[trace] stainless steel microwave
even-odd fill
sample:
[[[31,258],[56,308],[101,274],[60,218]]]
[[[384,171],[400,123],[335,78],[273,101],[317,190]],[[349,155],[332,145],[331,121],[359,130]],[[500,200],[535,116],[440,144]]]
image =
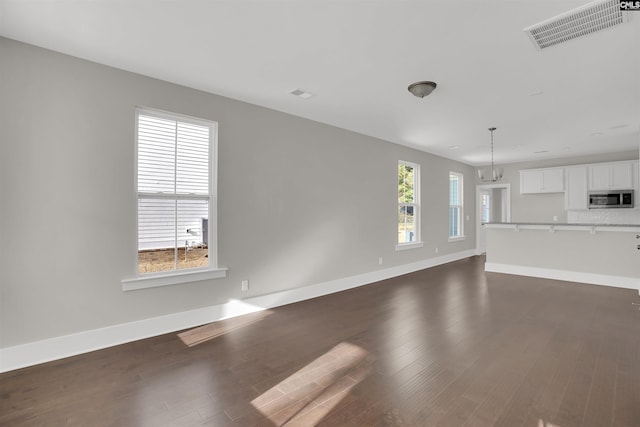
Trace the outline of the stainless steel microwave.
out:
[[[618,190],[616,191],[593,191],[588,193],[589,200],[589,204],[588,202],[589,209],[616,208],[634,208],[634,190]]]

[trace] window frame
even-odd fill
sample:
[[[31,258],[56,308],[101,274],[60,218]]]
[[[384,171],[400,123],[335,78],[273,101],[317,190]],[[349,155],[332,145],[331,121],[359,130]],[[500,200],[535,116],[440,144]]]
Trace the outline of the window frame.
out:
[[[218,267],[218,250],[217,239],[218,235],[217,218],[217,195],[218,153],[217,149],[218,123],[214,121],[145,107],[137,106],[135,110],[134,161],[134,201],[135,221],[134,276],[122,280],[123,291],[171,285],[225,277],[227,269]],[[140,115],[155,117],[162,119],[208,127],[210,131],[209,139],[208,178],[209,190],[207,196],[191,194],[186,195],[178,193],[165,195],[155,194],[154,198],[165,198],[179,200],[197,199],[202,200],[208,200],[208,236],[207,243],[209,265],[204,267],[145,273],[139,273],[138,268],[139,236],[139,198],[145,194],[138,191],[138,179],[139,119]]]
[[[398,170],[401,165],[408,166],[413,168],[413,203],[401,203],[399,200],[399,195],[396,191],[397,208],[396,206],[396,237],[398,233],[397,227],[400,213],[401,206],[412,206],[414,210],[415,241],[411,242],[406,242],[400,243],[397,236],[396,239],[396,251],[406,250],[423,247],[423,243],[421,235],[421,203],[421,190],[420,185],[421,179],[420,168],[420,164],[403,160],[398,160],[396,167],[396,184],[398,179]]]
[[[450,171],[449,174],[449,212],[448,219],[449,217],[448,240],[450,242],[465,240],[464,228],[464,174],[456,172]],[[452,224],[451,221],[451,208],[459,208],[458,222],[458,235],[452,237],[450,234]],[[458,196],[459,204],[453,205],[451,203],[451,177],[455,175],[458,179]]]

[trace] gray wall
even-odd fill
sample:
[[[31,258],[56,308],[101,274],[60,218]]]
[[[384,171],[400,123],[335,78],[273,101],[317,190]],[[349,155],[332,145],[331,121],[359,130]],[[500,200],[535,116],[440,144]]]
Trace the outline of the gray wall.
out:
[[[543,269],[575,272],[635,279],[640,283],[640,255],[637,250],[637,232],[598,231],[593,234],[585,230],[562,230],[552,233],[547,230],[521,230],[517,232],[511,229],[498,229],[488,228],[487,233],[487,263],[491,263],[532,267]],[[613,287],[617,283],[608,283]]]
[[[63,335],[213,305],[229,301],[318,283],[435,257],[436,246],[442,255],[475,248],[474,186],[466,185],[465,203],[470,220],[465,222],[466,240],[448,244],[448,171],[464,173],[467,183],[473,183],[475,172],[470,166],[362,135],[241,102],[160,81],[0,38],[0,103],[1,107],[0,186],[3,207],[0,211],[0,348]],[[120,279],[134,275],[135,228],[134,161],[134,107],[140,105],[212,120],[219,122],[219,265],[230,269],[226,279],[126,292],[122,291]],[[401,159],[421,164],[423,207],[423,248],[396,252],[397,161]],[[250,292],[240,292],[240,280],[250,279]],[[378,257],[383,257],[384,265],[378,266]]]
[[[528,169],[562,166],[638,159],[639,155],[638,151],[631,151],[627,152],[613,153],[602,155],[552,159],[509,164],[499,166],[504,168],[504,176],[500,183],[511,183],[511,222],[552,222],[554,216],[558,216],[558,222],[567,222],[564,200],[564,193],[534,194],[520,194],[520,185],[519,170]],[[481,183],[476,177],[476,185]]]
[[[492,214],[491,222],[501,222],[505,221],[505,218],[502,218],[502,214],[503,192],[507,190],[500,188],[495,188],[491,190]]]

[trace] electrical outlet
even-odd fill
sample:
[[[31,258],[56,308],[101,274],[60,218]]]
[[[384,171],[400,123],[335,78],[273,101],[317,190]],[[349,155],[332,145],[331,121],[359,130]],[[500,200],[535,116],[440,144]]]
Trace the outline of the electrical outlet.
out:
[[[435,253],[438,253],[439,251],[438,247],[435,248]]]
[[[241,285],[242,292],[243,291],[248,291],[249,289],[249,281],[247,280],[242,280]]]
[[[379,265],[382,265],[383,263],[383,258],[381,257],[379,257],[378,260]]]

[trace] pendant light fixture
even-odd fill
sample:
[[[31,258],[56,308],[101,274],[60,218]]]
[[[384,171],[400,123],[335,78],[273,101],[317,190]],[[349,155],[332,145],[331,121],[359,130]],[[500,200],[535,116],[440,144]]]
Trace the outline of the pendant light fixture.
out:
[[[492,170],[488,171],[484,168],[478,169],[478,174],[481,181],[486,182],[496,182],[503,177],[503,168],[496,168],[494,165],[494,142],[493,144],[494,136],[494,132],[496,129],[496,127],[492,127],[488,129],[491,134],[491,169]]]

